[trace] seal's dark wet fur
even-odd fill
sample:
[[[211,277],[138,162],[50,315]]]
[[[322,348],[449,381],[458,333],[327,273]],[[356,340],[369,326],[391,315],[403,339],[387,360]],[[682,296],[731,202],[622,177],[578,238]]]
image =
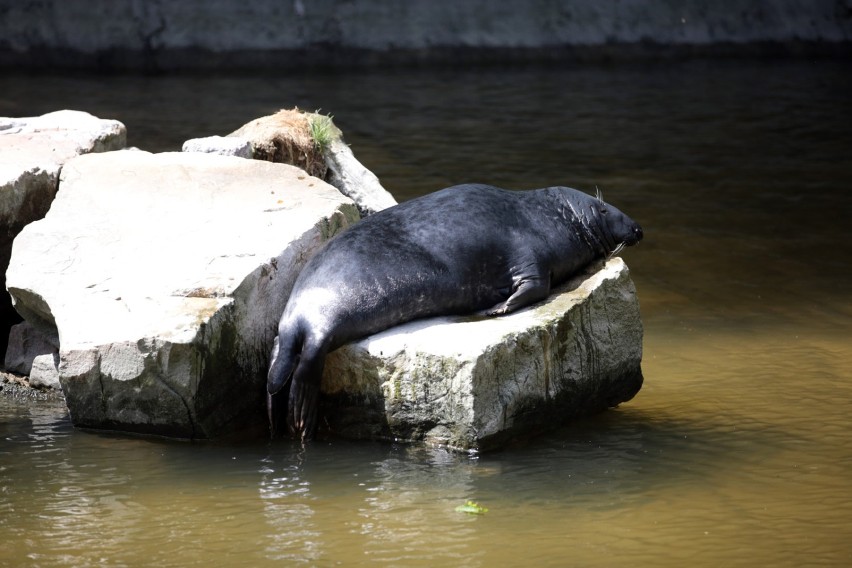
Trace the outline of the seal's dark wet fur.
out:
[[[296,281],[281,319],[272,353],[268,379],[270,423],[274,434],[283,412],[291,434],[309,438],[315,428],[318,396],[325,355],[343,344],[417,318],[484,311],[489,315],[505,314],[546,298],[551,289],[596,260],[604,258],[621,247],[634,244],[642,238],[642,230],[634,221],[599,198],[562,186],[529,191],[509,191],[490,186],[469,184],[451,187],[386,209],[365,219],[330,240],[306,265]]]

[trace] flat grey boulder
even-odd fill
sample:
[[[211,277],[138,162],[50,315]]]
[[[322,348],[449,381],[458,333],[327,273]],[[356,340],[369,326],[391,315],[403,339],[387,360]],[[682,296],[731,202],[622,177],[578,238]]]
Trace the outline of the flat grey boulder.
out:
[[[215,438],[256,434],[267,429],[265,407],[266,368],[277,322],[301,265],[324,241],[359,218],[355,205],[334,188],[292,166],[202,153],[151,153],[140,151],[85,155],[69,161],[63,169],[58,195],[45,218],[26,227],[15,240],[7,282],[17,310],[34,326],[58,331],[60,350],[58,376],[74,425],[183,438]]]
[[[36,117],[10,118],[0,116],[0,276],[0,356],[6,352],[6,338],[15,315],[11,308],[11,301],[5,291],[5,275],[14,238],[27,224],[44,217],[56,193],[61,167],[70,159],[81,154],[122,149],[126,143],[126,128],[118,121],[100,119],[82,111],[63,110]]]
[[[636,292],[625,263],[618,257],[569,281],[544,302],[504,317],[446,317],[411,322],[348,345],[328,355],[322,385],[321,423],[325,422],[331,431],[349,437],[421,441],[462,450],[488,450],[512,438],[556,427],[571,418],[600,411],[631,399],[641,387],[642,326]]]
[[[335,126],[331,117],[315,113],[308,113],[295,109],[280,111],[273,115],[257,118],[227,136],[250,141],[254,159],[292,164],[304,170],[309,174],[325,180],[355,202],[362,216],[367,216],[397,203],[391,194],[383,188],[376,176],[356,159],[350,148],[343,140],[342,132]]]

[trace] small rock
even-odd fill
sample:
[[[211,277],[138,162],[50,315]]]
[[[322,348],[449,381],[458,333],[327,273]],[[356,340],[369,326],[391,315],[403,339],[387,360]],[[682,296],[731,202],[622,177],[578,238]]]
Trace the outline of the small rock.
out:
[[[247,140],[237,137],[210,136],[209,137],[190,139],[183,143],[182,152],[197,152],[239,157],[249,159],[253,157],[252,147],[251,143]]]
[[[41,387],[50,388],[56,390],[61,390],[58,368],[59,364],[59,354],[57,353],[36,356],[33,361],[29,378],[29,382],[32,387]]]
[[[8,346],[6,351],[4,364],[7,371],[27,376],[29,375],[35,358],[40,355],[58,353],[59,341],[55,334],[35,328],[31,323],[25,321],[10,327]]]

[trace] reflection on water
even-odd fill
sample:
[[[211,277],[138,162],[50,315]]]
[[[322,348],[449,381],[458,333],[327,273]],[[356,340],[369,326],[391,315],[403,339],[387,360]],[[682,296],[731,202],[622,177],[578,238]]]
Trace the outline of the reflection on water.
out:
[[[738,62],[728,61],[580,67],[245,77],[0,77],[0,115],[33,115],[69,106],[126,122],[131,144],[154,150],[177,149],[185,138],[229,132],[254,117],[293,105],[332,112],[358,157],[403,199],[460,181],[482,181],[515,188],[561,183],[589,190],[599,185],[608,199],[643,224],[647,238],[625,254],[637,286],[645,325],[645,386],[636,398],[621,408],[496,454],[473,457],[433,450],[334,440],[303,447],[283,441],[242,446],[193,445],[74,432],[61,407],[0,398],[0,565],[87,566],[265,564],[508,565],[775,565],[844,565],[852,562],[848,523],[852,513],[852,462],[850,348],[852,249],[849,238],[852,132],[852,76],[847,62]],[[483,517],[457,513],[454,508],[472,498],[490,509]]]
[[[314,522],[314,512],[310,504],[310,483],[302,479],[299,463],[302,457],[302,451],[295,452],[296,462],[278,470],[274,468],[275,461],[270,458],[264,459],[260,469],[261,477],[259,494],[263,504],[263,512],[267,525],[274,528],[264,549],[267,557],[274,560],[300,561],[301,560],[316,561],[320,559],[322,531]]]

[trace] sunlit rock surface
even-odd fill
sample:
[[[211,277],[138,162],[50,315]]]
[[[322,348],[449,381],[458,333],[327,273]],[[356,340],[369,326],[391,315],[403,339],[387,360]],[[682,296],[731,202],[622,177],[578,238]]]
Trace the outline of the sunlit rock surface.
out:
[[[320,244],[359,217],[355,206],[332,187],[291,166],[209,154],[189,153],[152,154],[140,151],[79,156],[64,166],[56,201],[45,218],[27,226],[15,240],[7,284],[18,311],[34,326],[58,331],[60,347],[59,377],[74,425],[187,438],[212,438],[266,431],[265,383],[269,352],[279,316],[300,267]]]
[[[230,156],[235,156],[243,158],[252,158],[252,148],[249,141],[236,137],[210,136],[209,137],[197,138],[185,141],[182,147],[182,152],[199,152]]]
[[[32,387],[45,387],[56,390],[61,390],[61,386],[58,373],[59,357],[58,353],[46,353],[48,354],[39,355],[34,358],[29,375],[29,382]]]
[[[60,170],[65,162],[80,154],[121,149],[126,145],[126,130],[123,124],[114,120],[103,120],[81,111],[62,110],[36,117],[12,118],[0,117],[0,227],[3,239],[8,239],[10,232],[44,216],[55,194]]]
[[[377,176],[363,165],[354,155],[350,148],[341,137],[335,137],[323,153],[328,168],[328,172],[325,179],[343,193],[355,201],[362,215],[366,216],[382,210],[396,204],[396,200],[381,184]]]
[[[10,324],[17,319],[4,285],[13,240],[23,227],[45,215],[56,193],[60,170],[65,162],[80,154],[121,149],[126,145],[126,130],[123,124],[114,120],[105,120],[81,111],[63,110],[35,117],[12,118],[0,116],[0,276],[0,357],[5,353]]]
[[[641,387],[642,326],[636,292],[625,263],[617,257],[598,268],[575,278],[538,305],[504,317],[435,318],[406,324],[344,347],[328,355],[322,386],[324,399],[321,419],[331,431],[351,437],[423,441],[465,450],[488,450],[512,438],[558,426],[570,418],[599,411],[631,399]]]

